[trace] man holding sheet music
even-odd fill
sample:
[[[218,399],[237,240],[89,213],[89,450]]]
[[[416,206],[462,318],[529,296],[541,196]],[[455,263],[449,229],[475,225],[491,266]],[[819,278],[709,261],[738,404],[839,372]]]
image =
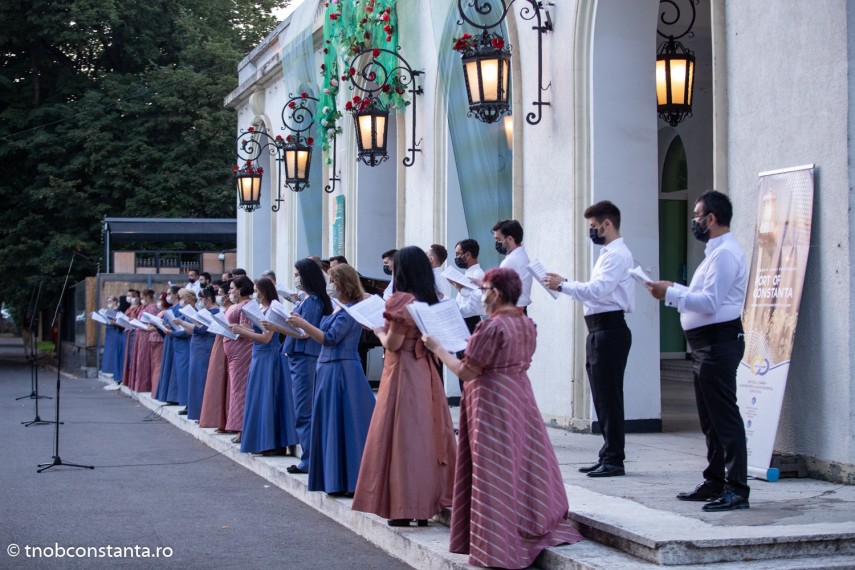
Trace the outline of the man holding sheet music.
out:
[[[594,266],[589,282],[571,282],[554,273],[547,273],[544,283],[550,288],[570,296],[574,300],[583,302],[585,320],[588,330],[586,342],[586,370],[589,380],[594,406],[604,439],[597,463],[578,469],[590,477],[624,476],[625,438],[623,395],[624,374],[631,343],[631,333],[625,322],[624,314],[634,309],[634,281],[628,274],[633,265],[633,257],[620,234],[620,211],[611,201],[601,201],[587,208],[583,215],[590,225],[588,236],[594,244],[604,246]]]
[[[527,314],[527,307],[531,302],[531,295],[532,275],[528,267],[530,260],[522,244],[523,238],[523,228],[517,220],[504,220],[496,223],[492,229],[495,241],[496,252],[507,257],[500,263],[500,267],[506,267],[516,271],[522,282],[522,292],[516,304]]]
[[[467,287],[450,279],[449,282],[457,289],[456,303],[471,334],[483,316],[483,307],[480,296],[480,289]],[[473,239],[463,239],[456,244],[454,254],[454,265],[464,271],[463,276],[476,283],[480,283],[484,276],[484,272],[479,265],[478,258],[480,247],[477,241]]]

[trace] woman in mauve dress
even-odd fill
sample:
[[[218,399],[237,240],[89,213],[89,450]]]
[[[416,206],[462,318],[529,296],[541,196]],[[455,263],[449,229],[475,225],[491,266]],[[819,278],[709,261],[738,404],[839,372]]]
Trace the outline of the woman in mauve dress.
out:
[[[150,331],[142,330],[137,330],[134,335],[133,362],[134,360],[133,372],[129,384],[130,389],[137,392],[150,391],[151,387],[151,346],[149,340]],[[143,313],[155,314],[157,311],[154,301],[154,291],[150,289],[146,289],[142,291],[141,303],[141,309],[138,313],[137,319],[141,319]]]
[[[223,346],[227,359],[229,379],[229,397],[227,419],[225,431],[238,434],[232,439],[232,443],[240,443],[244,412],[247,381],[252,352],[252,341],[245,337],[239,336],[237,340],[224,339]],[[241,324],[247,326],[249,322],[240,310],[250,299],[254,287],[252,281],[244,275],[239,275],[231,283],[229,293],[230,299],[233,304],[226,313],[227,320],[230,325]]]
[[[160,315],[164,320],[169,330],[165,334],[163,346],[163,355],[155,398],[156,400],[168,403],[173,405],[177,404],[177,386],[172,380],[173,377],[172,370],[174,362],[174,343],[172,325],[166,320],[167,313],[175,318],[178,314],[178,299],[177,295],[180,290],[179,286],[171,286],[167,292],[165,309]]]
[[[229,389],[228,372],[228,365],[223,343],[224,337],[218,334],[214,341],[209,362],[199,422],[199,426],[205,428],[216,428],[218,433],[225,433],[227,418]],[[230,284],[230,280],[224,284],[216,287],[216,302],[221,312],[225,314],[232,305],[229,299],[228,291]]]
[[[162,366],[165,334],[159,328],[152,326],[152,330],[149,334],[151,365],[151,397],[155,398],[157,393],[157,389]],[[163,313],[172,306],[166,302],[167,293],[162,291],[156,303],[157,316],[162,319]]]
[[[274,330],[287,336],[282,346],[282,358],[290,373],[294,404],[296,428],[301,450],[300,462],[287,468],[289,474],[308,473],[312,437],[311,432],[312,413],[318,357],[321,351],[321,346],[318,341],[306,335],[298,336],[293,333],[293,328],[286,328],[265,320],[262,324],[269,330]],[[294,290],[305,292],[307,296],[294,308],[294,313],[302,318],[315,328],[319,327],[323,317],[332,313],[332,303],[326,290],[327,284],[320,266],[313,259],[305,258],[295,262],[294,283]]]
[[[323,491],[332,495],[352,495],[357,486],[361,461],[375,404],[375,398],[362,368],[358,347],[362,329],[352,317],[340,308],[321,319],[320,326],[316,327],[295,311],[288,320],[289,324],[304,329],[313,340],[323,345],[318,359],[311,419],[311,454],[308,460],[308,490]],[[365,297],[357,271],[348,265],[338,265],[329,269],[330,289],[340,303],[351,306]]]
[[[288,446],[297,444],[298,440],[295,428],[294,408],[289,371],[281,355],[281,343],[277,331],[259,329],[254,323],[249,326],[238,324],[231,325],[232,332],[252,341],[252,354],[247,380],[241,439],[241,451],[247,453],[259,453],[263,455],[286,455]],[[265,276],[255,281],[255,295],[262,314],[266,316],[270,309],[270,303],[279,298],[273,281]]]
[[[408,526],[414,518],[421,527],[444,508],[451,505],[456,447],[452,422],[444,390],[433,356],[426,349],[407,307],[413,300],[433,304],[438,303],[432,270],[425,252],[413,245],[398,251],[394,257],[394,281],[395,291],[386,303],[385,326],[375,331],[386,351],[383,373],[362,461],[353,504],[353,510],[373,513],[388,519],[389,526]]]
[[[192,335],[190,341],[186,415],[188,420],[198,420],[201,412],[202,401],[211,353],[216,335],[208,331],[207,326],[179,321],[180,326]],[[215,295],[213,287],[205,287],[200,291],[195,309],[199,311],[206,308],[213,315],[219,312],[215,300]]]
[[[129,385],[132,376],[134,372],[134,367],[133,352],[135,336],[135,329],[132,327],[125,330],[124,334],[125,340],[125,349],[122,367],[123,371],[121,376],[122,384]],[[125,315],[131,320],[137,317],[141,309],[140,302],[140,291],[133,289],[129,289],[126,298],[130,306],[125,311]]]
[[[450,534],[450,552],[469,554],[469,563],[478,566],[518,569],[529,567],[544,548],[580,541],[582,537],[567,518],[568,502],[556,457],[534,397],[527,373],[536,344],[536,326],[515,306],[523,286],[516,272],[506,267],[487,271],[482,282],[482,301],[489,318],[479,323],[470,339],[462,362],[450,354],[432,337],[423,337],[425,344],[465,383],[460,412],[459,441]]]

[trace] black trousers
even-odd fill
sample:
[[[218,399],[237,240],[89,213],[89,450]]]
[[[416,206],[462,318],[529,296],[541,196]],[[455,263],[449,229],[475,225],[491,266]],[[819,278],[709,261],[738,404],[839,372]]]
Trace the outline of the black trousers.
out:
[[[705,480],[722,484],[747,499],[750,491],[747,482],[747,450],[744,423],[737,406],[736,389],[737,368],[745,350],[745,344],[741,324],[738,320],[701,327],[686,332],[686,336],[692,348],[693,376],[697,407],[702,431],[706,438],[708,466],[703,473]]]
[[[591,390],[594,406],[604,439],[604,444],[599,453],[599,462],[607,464],[622,467],[625,459],[625,439],[624,398],[623,389],[625,369],[632,340],[631,333],[625,322],[623,310],[585,316],[589,333],[586,339],[586,370]]]

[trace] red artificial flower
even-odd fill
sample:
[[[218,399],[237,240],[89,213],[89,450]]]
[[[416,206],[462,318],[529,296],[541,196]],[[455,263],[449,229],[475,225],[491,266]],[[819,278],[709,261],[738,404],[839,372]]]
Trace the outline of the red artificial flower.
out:
[[[347,111],[351,111],[353,107],[353,105],[351,101],[347,101],[345,104],[345,108]]]
[[[390,15],[388,11],[384,11],[380,17],[381,22],[382,21],[386,21],[386,22],[390,21]]]
[[[348,72],[350,76],[351,76],[355,75],[356,71],[355,68],[351,67]]]
[[[283,141],[283,139],[281,135],[277,135],[275,138],[276,141]]]
[[[392,41],[392,37],[391,35],[387,35],[385,39],[386,42],[390,42]]]
[[[233,172],[237,172],[239,170],[239,166],[238,165],[234,165],[233,168]]]
[[[364,25],[365,24],[366,24],[368,20],[366,19],[368,18],[362,18],[360,21],[360,23]]]
[[[357,53],[359,51],[359,47],[356,45],[352,45],[351,48],[350,48],[353,53]]]
[[[505,42],[503,38],[499,37],[494,37],[491,41],[492,46],[497,50],[501,50],[504,48]]]
[[[375,58],[380,56],[381,51],[379,48],[375,48],[372,50],[372,54]]]
[[[306,92],[302,92],[300,96],[301,96],[302,99],[306,99],[308,97],[308,93]]]
[[[391,86],[387,83],[382,86],[381,89],[384,93],[388,93],[391,89]]]
[[[354,103],[358,103],[362,100],[360,96],[356,95],[352,98],[352,100]]]
[[[252,166],[252,160],[247,160],[245,164],[245,167],[248,168]]]
[[[323,48],[323,52],[324,54],[328,54],[328,48]]]
[[[369,32],[365,32],[364,36],[365,40],[366,40],[370,41],[371,37],[371,34]]]
[[[289,143],[293,141],[293,135],[288,135],[286,139],[287,142]]]
[[[389,24],[387,24],[383,26],[383,31],[387,33],[387,34],[391,33],[392,30],[392,26]]]
[[[288,105],[291,109],[295,108],[296,105],[294,101],[291,101]]]
[[[396,93],[400,95],[403,95],[405,91],[404,90],[402,87],[396,87]]]
[[[337,20],[338,16],[338,14],[336,13],[332,13],[329,15],[329,19],[333,21]]]
[[[258,168],[256,171],[259,175],[262,174],[263,174],[263,168]]]
[[[248,128],[248,132],[252,133],[255,130],[253,126],[251,126]]]
[[[373,8],[373,4],[366,4],[366,5],[364,8],[365,11],[371,13],[369,12],[373,12],[374,6]]]
[[[311,137],[310,136],[307,140],[307,144],[310,146],[313,145],[314,141],[315,140]]]

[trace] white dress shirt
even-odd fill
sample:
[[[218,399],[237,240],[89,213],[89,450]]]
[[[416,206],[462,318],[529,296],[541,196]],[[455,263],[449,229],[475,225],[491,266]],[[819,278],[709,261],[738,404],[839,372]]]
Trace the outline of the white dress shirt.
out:
[[[384,301],[388,301],[388,299],[392,296],[393,292],[393,289],[394,277],[392,277],[389,283],[385,289],[382,296]]]
[[[191,291],[196,295],[198,296],[202,289],[201,284],[200,285],[198,278],[196,281],[192,283],[188,282],[185,286],[185,288]]]
[[[470,289],[466,287],[461,287],[456,296],[456,302],[463,317],[466,318],[483,315],[483,308],[481,300],[481,292],[477,289]],[[479,264],[475,264],[465,270],[464,275],[471,279],[483,280],[485,272],[481,268]]]
[[[702,326],[730,321],[740,317],[745,297],[748,277],[747,268],[744,254],[738,242],[730,231],[718,237],[710,240],[706,246],[704,259],[696,270],[688,287],[681,284],[674,284],[666,289],[665,306],[674,307],[680,312],[681,327],[685,330],[691,330]]]
[[[515,270],[518,274],[522,282],[522,292],[516,304],[519,307],[527,307],[531,302],[532,274],[528,267],[530,260],[522,245],[507,254],[499,267],[507,267]]]
[[[585,316],[620,310],[630,313],[634,311],[635,291],[635,282],[628,272],[633,266],[633,256],[622,238],[618,238],[603,247],[593,269],[590,282],[565,282],[561,284],[561,291],[577,301],[583,302]]]
[[[432,269],[434,277],[435,287],[439,300],[449,300],[451,297],[450,285],[445,277],[442,276],[442,269],[437,267]]]

